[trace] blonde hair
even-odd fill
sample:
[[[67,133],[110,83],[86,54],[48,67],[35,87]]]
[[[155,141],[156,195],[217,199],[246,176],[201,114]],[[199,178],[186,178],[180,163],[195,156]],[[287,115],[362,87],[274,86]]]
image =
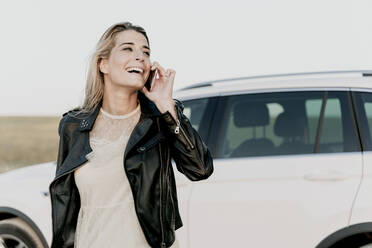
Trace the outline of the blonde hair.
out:
[[[100,70],[99,64],[103,58],[109,58],[112,49],[115,45],[115,38],[118,33],[127,30],[134,30],[144,35],[149,45],[149,41],[145,31],[142,27],[136,26],[129,22],[122,22],[113,25],[108,28],[103,34],[99,40],[97,44],[94,52],[91,56],[87,77],[85,89],[85,96],[84,101],[81,107],[74,109],[79,111],[77,113],[88,113],[93,111],[101,101],[103,97],[104,81],[103,74]]]

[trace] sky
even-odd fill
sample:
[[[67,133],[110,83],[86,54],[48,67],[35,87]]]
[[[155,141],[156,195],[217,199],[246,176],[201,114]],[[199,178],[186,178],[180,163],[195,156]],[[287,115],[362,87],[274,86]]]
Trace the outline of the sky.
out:
[[[106,29],[114,23],[128,21],[145,28],[150,41],[151,51],[151,60],[157,61],[164,67],[176,70],[174,90],[199,82],[227,78],[270,74],[344,70],[372,70],[372,0],[232,0],[226,1],[210,0],[118,1],[110,0],[100,1],[92,0],[88,1],[20,0],[8,1],[2,0],[0,12],[1,47],[0,115],[26,115],[57,116],[82,103],[89,58],[99,38]]]

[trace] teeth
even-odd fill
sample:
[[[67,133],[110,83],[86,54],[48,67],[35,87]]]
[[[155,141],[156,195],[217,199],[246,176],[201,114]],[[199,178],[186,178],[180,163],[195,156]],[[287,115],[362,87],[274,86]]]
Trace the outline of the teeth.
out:
[[[126,71],[136,71],[142,73],[143,73],[143,69],[142,69],[138,67],[130,67],[126,69],[128,70]]]

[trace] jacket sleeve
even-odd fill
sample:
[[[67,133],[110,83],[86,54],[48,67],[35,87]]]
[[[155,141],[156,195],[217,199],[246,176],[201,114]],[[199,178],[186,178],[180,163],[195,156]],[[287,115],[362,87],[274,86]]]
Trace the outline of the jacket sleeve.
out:
[[[168,110],[161,115],[166,124],[166,132],[169,139],[169,144],[171,152],[171,156],[174,160],[176,164],[177,170],[184,174],[188,178],[192,181],[202,180],[208,178],[213,172],[213,160],[210,152],[198,133],[192,126],[189,119],[183,114],[184,107],[182,102],[174,98],[178,121],[175,120]]]

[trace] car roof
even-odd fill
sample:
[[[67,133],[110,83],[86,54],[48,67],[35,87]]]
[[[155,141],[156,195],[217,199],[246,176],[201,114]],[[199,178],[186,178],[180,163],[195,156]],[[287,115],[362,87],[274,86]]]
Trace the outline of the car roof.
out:
[[[275,91],[297,89],[302,88],[321,89],[330,88],[334,89],[339,88],[356,88],[368,90],[372,90],[372,70],[360,70],[358,71],[334,71],[314,72],[296,73],[286,74],[264,75],[246,77],[232,78],[197,83],[178,90],[174,92],[174,97],[183,99],[203,97],[204,96],[213,96],[234,94],[246,92]]]

